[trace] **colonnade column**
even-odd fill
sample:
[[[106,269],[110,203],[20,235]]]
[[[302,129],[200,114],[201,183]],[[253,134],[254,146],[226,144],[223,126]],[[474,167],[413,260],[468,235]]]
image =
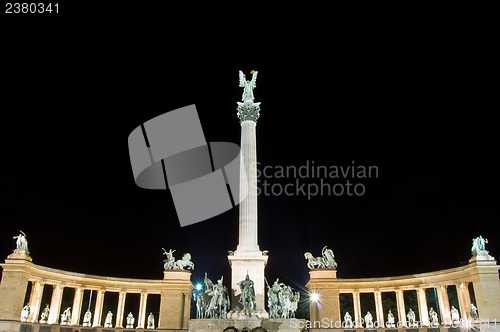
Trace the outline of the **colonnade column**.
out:
[[[440,313],[441,315],[442,323],[451,323],[451,319],[450,310],[449,300],[447,292],[447,286],[445,285],[441,285],[437,287],[437,289],[438,301]]]
[[[118,304],[117,310],[115,327],[120,328],[124,327],[123,326],[123,317],[125,304],[126,294],[128,294],[124,291],[120,291],[119,295]]]
[[[29,303],[30,303],[31,311],[29,318],[28,316],[28,321],[34,322],[38,322],[38,318],[40,311],[41,302],[44,285],[44,284],[38,281],[37,281],[33,283],[32,291],[31,291]]]
[[[353,292],[353,300],[354,312],[355,326],[356,328],[361,327],[362,327],[361,320],[362,318],[361,313],[360,294],[359,292]]]
[[[472,317],[470,317],[471,305],[470,296],[467,282],[461,282],[455,287],[457,288],[458,298],[460,309],[460,314],[461,318],[468,319]]]
[[[103,306],[105,290],[99,290],[97,291],[96,302],[94,312],[93,323],[93,327],[97,327],[101,326],[101,321]]]
[[[429,321],[428,309],[427,305],[426,292],[425,288],[418,288],[417,291],[417,299],[418,305],[421,324],[423,326],[429,326],[430,322]]]
[[[60,308],[62,300],[62,296],[64,287],[59,284],[57,284],[53,286],[52,298],[51,299],[50,310],[48,322],[50,324],[54,324],[58,323],[58,319],[60,312]]]
[[[382,301],[381,292],[379,291],[375,291],[374,294],[375,301],[376,313],[378,325],[378,327],[382,327],[385,326],[384,321],[384,315]]]
[[[141,292],[140,298],[140,302],[138,318],[138,324],[137,328],[144,328],[145,324],[146,312],[146,307],[148,294],[144,292]]]
[[[406,312],[404,300],[403,291],[401,290],[396,290],[396,300],[398,313],[399,319],[399,324],[402,324],[402,326],[406,326]]]
[[[79,319],[81,312],[83,297],[83,289],[81,288],[76,288],[74,297],[73,302],[71,320],[71,325],[78,325],[79,323]]]

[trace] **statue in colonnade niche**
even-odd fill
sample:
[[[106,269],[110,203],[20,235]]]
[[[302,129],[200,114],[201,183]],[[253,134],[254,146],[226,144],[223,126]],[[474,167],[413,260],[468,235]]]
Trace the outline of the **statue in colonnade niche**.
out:
[[[104,327],[113,327],[112,322],[113,313],[110,311],[109,310],[106,316]]]
[[[367,314],[365,316],[365,327],[368,328],[373,328],[373,317],[371,313],[369,312],[371,311],[367,311]]]
[[[135,320],[134,316],[133,316],[132,312],[129,312],[128,316],[127,314],[126,323],[126,328],[133,328],[133,327]]]
[[[477,320],[479,318],[478,311],[477,307],[472,303],[471,304],[471,316],[473,320]]]
[[[346,312],[344,316],[344,320],[343,325],[345,328],[353,328],[354,324],[353,325],[352,316],[348,313],[350,312]]]
[[[46,306],[43,310],[40,317],[40,323],[47,323],[47,320],[50,312],[49,305],[50,304],[46,304]]]
[[[416,327],[416,316],[414,311],[410,308],[407,314],[408,324],[409,327]]]
[[[458,324],[460,322],[460,318],[459,311],[452,305],[450,310],[452,323],[454,324]]]
[[[61,315],[61,319],[60,324],[63,325],[69,325],[70,321],[71,311],[71,307],[67,307]]]
[[[29,303],[22,308],[20,320],[22,321],[20,322],[26,322],[28,319],[29,313],[30,315],[31,309]]]
[[[151,311],[150,313],[147,320],[147,329],[153,329],[155,328],[154,317],[154,316]]]
[[[389,328],[394,328],[395,326],[395,318],[391,310],[389,309],[387,316],[387,320],[386,327]]]
[[[439,325],[438,316],[437,312],[431,307],[429,311],[430,323],[431,327],[437,327]]]
[[[91,326],[91,322],[92,314],[90,310],[88,308],[84,315],[83,322],[82,326]]]

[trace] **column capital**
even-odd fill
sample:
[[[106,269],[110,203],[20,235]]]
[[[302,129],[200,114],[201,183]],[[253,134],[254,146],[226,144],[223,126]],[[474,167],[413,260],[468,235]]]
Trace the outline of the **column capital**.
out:
[[[252,121],[256,123],[260,115],[260,102],[257,102],[257,103],[247,100],[244,102],[237,102],[238,106],[237,107],[237,115],[240,120],[240,124],[241,123],[245,121]]]

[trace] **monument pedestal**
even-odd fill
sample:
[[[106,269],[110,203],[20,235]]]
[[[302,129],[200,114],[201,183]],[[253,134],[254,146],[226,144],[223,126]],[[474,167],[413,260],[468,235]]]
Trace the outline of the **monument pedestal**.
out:
[[[246,278],[247,274],[254,284],[256,308],[252,312],[252,317],[258,318],[260,319],[269,318],[269,315],[265,309],[266,298],[265,297],[265,288],[264,269],[268,259],[268,256],[264,256],[260,251],[252,253],[239,254],[237,250],[234,255],[228,256],[231,267],[231,304],[232,312],[230,318],[240,318],[240,312],[244,307],[238,302],[241,291],[238,283]]]
[[[481,250],[468,261],[474,265],[475,271],[472,281],[476,301],[476,305],[479,310],[479,320],[482,324],[481,327],[481,331],[486,330],[494,325],[496,329],[499,329],[498,324],[500,321],[500,289],[499,276],[498,272],[500,267],[493,256],[489,255],[488,251]],[[490,325],[492,321],[494,324]]]
[[[303,319],[266,319],[248,318],[246,319],[221,319],[217,320],[213,319],[191,319],[189,322],[189,332],[212,332],[216,331],[221,332],[228,328],[233,327],[235,331],[241,331],[245,328],[249,331],[257,327],[263,327],[263,331],[274,332],[301,332],[306,325],[306,321]],[[232,331],[229,328],[228,331]]]
[[[192,290],[193,287],[191,281],[191,271],[187,270],[166,270],[164,273],[164,278],[165,286],[161,292],[161,296],[158,329],[185,329],[188,323],[190,312],[190,305]],[[145,317],[142,317],[142,324],[144,324]]]

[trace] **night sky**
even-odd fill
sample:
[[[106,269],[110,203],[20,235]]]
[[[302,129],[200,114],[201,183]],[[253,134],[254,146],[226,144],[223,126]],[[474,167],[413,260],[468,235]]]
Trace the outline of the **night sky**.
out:
[[[500,259],[500,239],[498,203],[499,172],[497,111],[493,49],[481,27],[464,24],[453,29],[430,20],[424,25],[382,23],[371,25],[362,20],[268,20],[253,18],[195,17],[170,14],[159,20],[146,21],[143,11],[129,20],[118,12],[116,20],[110,22],[97,15],[93,21],[68,10],[62,18],[26,24],[14,23],[2,35],[3,70],[2,109],[1,215],[0,256],[5,258],[16,247],[13,238],[21,230],[26,233],[34,264],[88,274],[151,279],[163,278],[163,248],[176,250],[176,258],[189,251],[195,264],[192,281],[201,280],[205,272],[214,280],[231,274],[226,251],[236,249],[238,238],[238,208],[197,224],[180,228],[170,191],[140,189],[134,182],[127,143],[129,132],[150,118],[195,103],[207,142],[224,141],[240,144],[240,127],[235,105],[241,98],[242,88],[238,87],[238,71],[259,70],[254,100],[261,103],[261,115],[257,125],[257,154],[260,167],[299,167],[308,163],[326,166],[376,166],[379,177],[350,179],[366,188],[362,196],[259,195],[259,248],[270,252],[265,276],[271,284],[276,278],[297,289],[304,289],[309,277],[304,252],[319,256],[324,245],[335,251],[339,279],[413,274],[460,266],[469,262],[472,238],[481,235],[489,240],[486,249]],[[295,183],[295,179],[269,178],[269,184]],[[347,179],[324,179],[331,186]],[[300,183],[318,184],[320,180],[307,178]]]

